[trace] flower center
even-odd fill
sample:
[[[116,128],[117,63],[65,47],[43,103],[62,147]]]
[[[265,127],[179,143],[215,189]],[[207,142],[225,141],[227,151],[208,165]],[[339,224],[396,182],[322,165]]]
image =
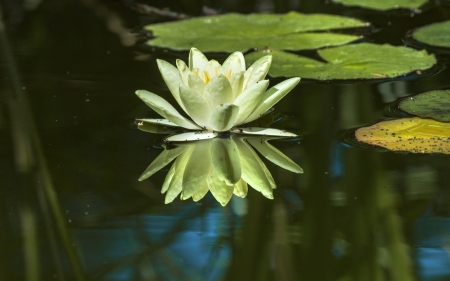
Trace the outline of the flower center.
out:
[[[203,77],[200,76],[199,73],[200,75],[202,71],[197,68],[196,68],[192,70],[192,73],[203,80],[206,86],[211,80],[211,79],[219,75],[219,70],[218,68],[214,68],[214,72],[216,73],[211,73],[206,70],[203,70]],[[232,74],[232,70],[231,69],[226,72],[221,74],[223,75],[229,80]]]

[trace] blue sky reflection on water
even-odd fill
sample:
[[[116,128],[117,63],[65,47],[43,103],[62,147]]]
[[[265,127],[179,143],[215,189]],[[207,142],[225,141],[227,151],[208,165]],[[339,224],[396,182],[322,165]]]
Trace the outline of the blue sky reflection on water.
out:
[[[138,276],[149,278],[164,278],[164,280],[221,280],[226,273],[231,259],[230,237],[232,230],[237,228],[240,220],[230,208],[223,208],[218,206],[205,208],[200,205],[186,205],[188,206],[168,207],[170,211],[159,215],[139,215],[124,217],[114,217],[101,224],[101,228],[79,227],[74,232],[75,241],[74,246],[80,251],[86,271],[91,272],[94,279],[101,272],[101,278],[107,280],[130,280]],[[215,200],[209,196],[204,200],[209,201]],[[80,220],[89,221],[85,217]]]

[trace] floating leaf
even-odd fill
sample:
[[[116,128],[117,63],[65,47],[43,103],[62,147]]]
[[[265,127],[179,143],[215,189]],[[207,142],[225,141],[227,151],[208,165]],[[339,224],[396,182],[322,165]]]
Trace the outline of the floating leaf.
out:
[[[403,47],[397,47],[385,44],[381,45],[369,43],[362,43],[323,49],[318,51],[319,54],[326,62],[319,61],[305,57],[281,51],[271,51],[273,57],[269,75],[277,77],[282,76],[286,77],[293,76],[297,76],[308,79],[326,80],[337,79],[370,79],[391,78],[401,76],[417,70],[424,70],[433,66],[436,62],[435,56],[429,54],[425,51],[418,51],[411,48]],[[259,58],[268,54],[264,51],[250,53],[246,57],[246,61],[250,64]]]
[[[411,118],[406,118],[387,121],[383,121],[369,127],[363,127],[356,130],[355,135],[357,140],[369,144],[384,147],[390,150],[397,151],[407,151],[415,153],[439,153],[450,154],[450,123],[445,123],[429,119],[423,119],[416,117]]]
[[[333,2],[342,4],[348,6],[356,6],[371,9],[377,10],[384,11],[395,9],[417,9],[429,1],[427,0],[375,0],[377,1],[369,0],[332,0]]]
[[[450,48],[450,21],[446,21],[444,22],[436,23],[428,25],[424,27],[420,28],[413,32],[413,38],[423,43],[433,46]]]
[[[307,15],[294,12],[284,14],[254,14],[246,15],[230,13],[225,15],[202,17],[173,22],[148,25],[144,29],[151,31],[155,38],[148,41],[148,45],[176,50],[188,50],[194,46],[204,52],[223,52],[246,51],[252,48],[258,48],[262,49],[266,46],[286,50],[304,50],[345,44],[357,40],[360,36],[322,32],[337,29],[366,27],[368,23],[350,18],[332,15],[316,14]]]
[[[450,121],[450,90],[437,90],[419,94],[412,97],[409,97],[402,100],[399,105],[400,109],[410,114],[419,116],[423,118],[432,118],[441,121]]]

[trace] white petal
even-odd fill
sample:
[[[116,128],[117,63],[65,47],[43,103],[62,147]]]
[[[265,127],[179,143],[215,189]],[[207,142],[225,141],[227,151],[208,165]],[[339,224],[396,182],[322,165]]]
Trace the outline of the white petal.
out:
[[[211,139],[217,137],[217,133],[215,133],[206,131],[204,132],[189,132],[180,134],[172,135],[165,139],[165,141],[170,142],[182,142],[191,141],[202,140]]]
[[[195,48],[191,48],[189,56],[189,69],[192,70],[195,68],[198,68],[199,70],[203,70],[208,62],[208,60],[204,55],[204,54],[197,49]]]
[[[166,119],[135,119],[138,123],[137,128],[140,130],[147,132],[159,134],[173,134],[180,130],[180,127],[174,123]]]
[[[203,80],[197,76],[193,74],[190,74],[188,77],[188,86],[199,94],[203,96],[205,87],[206,86]]]
[[[197,68],[194,68],[192,71],[192,73],[196,76],[197,76],[201,79],[204,84],[205,84],[207,80],[205,75],[205,71],[204,73],[203,69],[201,70]],[[209,80],[208,81],[209,83]]]
[[[248,186],[246,182],[242,179],[241,179],[235,184],[233,192],[236,196],[243,198],[244,198],[247,196],[248,190]]]
[[[171,202],[181,193],[182,189],[182,181],[186,165],[191,156],[194,146],[192,145],[187,145],[184,151],[177,159],[174,164],[174,173],[168,188],[165,199],[165,205]]]
[[[212,168],[211,155],[211,148],[210,150],[212,140],[206,140],[193,143],[194,147],[193,151],[189,160],[186,165],[183,177],[183,183],[182,198],[183,200],[187,199],[191,197],[198,191],[199,187],[206,183],[207,178]]]
[[[222,74],[230,73],[233,74],[245,71],[245,60],[243,54],[240,52],[235,52],[229,56],[224,62],[222,66]]]
[[[138,122],[148,123],[159,124],[164,126],[179,127],[176,124],[166,119],[152,119],[144,118],[140,118],[135,120]]]
[[[291,171],[295,173],[303,173],[303,169],[294,162],[288,157],[280,151],[271,145],[268,141],[258,137],[255,138],[251,137],[246,140],[266,158],[270,161],[279,166],[287,170]]]
[[[244,78],[243,89],[246,89],[247,87],[247,83],[249,80],[254,69],[251,65],[244,73]]]
[[[244,89],[246,89],[265,78],[271,65],[272,57],[273,56],[269,55],[263,57],[259,59],[251,65],[249,69],[252,68],[253,70],[249,73],[248,77],[244,86]]]
[[[229,80],[232,88],[232,100],[235,100],[241,93],[243,89],[244,81],[244,74],[243,72],[233,73]]]
[[[210,60],[206,65],[204,71],[205,71],[205,75],[208,75],[209,79],[210,80],[220,74],[219,72],[221,68],[221,65],[215,60]]]
[[[288,79],[274,86],[265,92],[260,101],[253,112],[244,122],[250,122],[262,116],[266,111],[272,107],[288,93],[299,83],[300,79],[301,78],[296,77]]]
[[[211,110],[209,102],[202,96],[192,89],[185,86],[181,85],[179,91],[181,100],[185,108],[187,113],[194,121],[194,122],[202,127],[209,126],[209,118]]]
[[[266,197],[273,200],[272,187],[271,183],[268,178],[265,171],[261,165],[261,161],[257,155],[249,145],[241,138],[236,135],[232,137],[235,142],[239,150],[240,158],[241,161],[242,179],[249,184],[256,190],[262,193]]]
[[[179,94],[179,86],[182,82],[182,80],[179,72],[178,69],[169,63],[163,60],[157,59],[157,64],[163,78],[170,91],[176,100],[180,105],[182,108],[183,106],[180,101]]]
[[[218,202],[223,206],[224,206],[228,203],[231,198],[233,194],[233,186],[229,186],[224,182],[220,180],[216,174],[215,175],[214,169],[211,169],[211,171],[209,175],[207,180],[209,189]]]
[[[211,152],[210,154],[212,166],[214,167],[215,172],[219,179],[223,181],[228,185],[234,186],[241,178],[241,170],[240,159],[238,149],[235,143],[230,139],[226,139],[216,138],[211,141]],[[200,157],[197,159],[205,159]]]
[[[177,59],[176,62],[177,67],[179,71],[180,75],[182,81],[185,86],[188,86],[188,76],[193,73],[191,71],[185,63],[185,62],[179,59]]]
[[[204,92],[204,96],[210,103],[212,108],[220,104],[228,103],[232,103],[232,90],[231,85],[228,79],[224,75],[220,75],[213,78],[206,86]]]
[[[177,147],[175,148],[170,150],[166,149],[158,155],[155,159],[147,168],[138,179],[140,181],[145,180],[164,167],[177,157],[184,151],[184,147]]]
[[[230,130],[234,126],[239,115],[240,109],[237,105],[226,103],[222,105],[217,105],[211,112],[209,119],[209,125],[213,130],[218,132]]]
[[[240,124],[254,111],[255,107],[259,102],[262,96],[266,90],[269,83],[269,80],[263,80],[253,85],[252,87],[248,88],[237,97],[233,103],[239,106],[240,110],[239,111],[239,115],[236,124]]]
[[[139,90],[135,92],[146,104],[159,114],[179,126],[189,129],[200,129],[200,127],[196,125],[184,117],[169,103],[165,100],[159,96],[150,92],[143,90]]]
[[[293,133],[282,130],[271,128],[250,127],[239,127],[241,128],[231,130],[231,132],[235,133],[253,135],[267,136],[282,137],[294,137],[299,136]]]

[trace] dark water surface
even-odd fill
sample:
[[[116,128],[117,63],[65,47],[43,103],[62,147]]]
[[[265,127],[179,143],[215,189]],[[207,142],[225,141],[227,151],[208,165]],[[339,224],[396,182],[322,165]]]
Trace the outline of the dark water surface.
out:
[[[161,19],[139,15],[122,2],[47,0],[32,10],[24,10],[18,1],[0,1],[7,32],[2,34],[0,101],[0,280],[350,280],[450,280],[450,158],[445,155],[422,155],[390,152],[349,145],[349,129],[372,124],[389,116],[388,106],[398,98],[429,90],[450,88],[449,68],[433,76],[377,83],[301,83],[276,106],[276,110],[287,116],[274,126],[302,135],[301,140],[272,142],[305,170],[304,175],[293,174],[269,163],[269,167],[278,185],[272,201],[250,188],[246,199],[235,198],[224,208],[209,194],[199,202],[177,200],[164,206],[164,196],[159,193],[168,168],[139,183],[138,177],[160,152],[160,138],[134,129],[133,122],[136,117],[158,118],[156,114],[136,97],[134,90],[146,89],[174,102],[157,69],[155,58],[161,58],[173,63],[179,57],[186,61],[187,53],[144,52],[142,48],[132,47],[133,39],[127,30]],[[409,29],[429,23],[449,19],[450,9],[437,6],[419,15],[386,14],[325,4],[320,1],[309,1],[298,6],[297,11],[308,13],[319,12],[351,16],[372,22],[381,30],[370,37],[377,43],[403,44],[402,38]],[[158,1],[150,3],[160,8],[168,6],[177,11],[197,15],[201,12],[202,1]],[[230,11],[249,12],[253,9],[233,2],[204,4]],[[289,8],[278,3],[274,9],[285,13]]]

